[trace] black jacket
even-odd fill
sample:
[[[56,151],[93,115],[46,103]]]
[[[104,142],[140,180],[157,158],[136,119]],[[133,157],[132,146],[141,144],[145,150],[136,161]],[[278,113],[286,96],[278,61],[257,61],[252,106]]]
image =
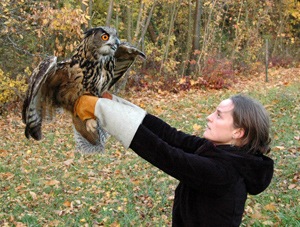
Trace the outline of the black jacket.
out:
[[[247,194],[257,194],[265,190],[270,183],[273,173],[273,161],[264,155],[254,156],[229,145],[216,146],[205,139],[183,133],[171,127],[163,121],[152,115],[148,114],[138,129],[131,143],[130,147],[140,156],[168,174],[174,177],[180,181],[175,193],[173,209],[172,222],[172,226],[239,226],[241,221]]]

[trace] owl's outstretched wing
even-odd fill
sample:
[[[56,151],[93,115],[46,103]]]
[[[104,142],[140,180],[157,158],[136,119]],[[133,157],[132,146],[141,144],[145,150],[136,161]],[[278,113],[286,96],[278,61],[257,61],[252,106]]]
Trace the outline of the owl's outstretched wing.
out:
[[[62,107],[72,113],[74,104],[77,99],[83,93],[83,71],[79,64],[73,64],[71,59],[61,62],[57,62],[57,57],[53,56],[42,61],[34,71],[29,81],[29,85],[23,105],[22,116],[23,121],[26,125],[25,132],[27,138],[33,137],[36,141],[42,139],[42,122],[45,116],[53,111],[54,107]],[[137,56],[145,58],[144,54],[136,48],[127,43],[121,43],[114,56],[115,58],[115,63],[114,76],[109,83],[109,88],[111,88],[127,71],[134,62]],[[75,136],[75,141],[77,137],[79,142],[79,147],[89,152],[89,151],[104,150],[104,142],[107,135],[101,128],[98,129],[98,133],[91,135],[86,132],[85,128],[79,127],[76,120],[73,119],[74,127],[76,131]]]
[[[146,57],[144,53],[133,46],[126,42],[122,42],[119,46],[115,53],[114,58],[115,56],[115,62],[114,77],[110,84],[110,85],[109,89],[125,74],[134,62],[138,56],[144,59],[146,59]]]
[[[41,140],[42,136],[41,128],[43,115],[45,114],[45,110],[46,106],[51,100],[46,97],[45,86],[47,79],[51,78],[56,72],[57,68],[57,57],[51,56],[42,61],[34,70],[30,79],[28,88],[23,105],[22,114],[22,119],[26,126],[25,130],[25,134],[27,138],[33,137],[36,140]]]

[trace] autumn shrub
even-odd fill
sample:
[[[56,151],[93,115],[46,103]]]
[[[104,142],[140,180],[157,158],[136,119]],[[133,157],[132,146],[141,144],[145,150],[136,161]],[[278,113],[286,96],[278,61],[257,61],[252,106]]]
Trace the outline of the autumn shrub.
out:
[[[5,106],[11,103],[16,101],[21,100],[26,91],[27,87],[27,85],[25,77],[20,74],[19,74],[14,78],[9,74],[5,74],[0,68],[0,113],[2,113]],[[24,72],[28,74],[30,73],[28,68],[26,68]]]
[[[216,89],[216,90],[229,88],[235,81],[234,76],[235,72],[232,61],[225,59],[219,59],[212,57],[207,60],[202,69],[200,74],[196,74],[192,76],[179,76],[173,74],[177,72],[175,68],[172,74],[161,74],[153,72],[145,76],[137,76],[129,78],[128,84],[131,90],[134,89],[138,91],[144,90],[165,91],[169,91],[175,93],[182,91],[187,91],[191,89]],[[149,70],[146,71],[149,73]]]
[[[201,75],[198,79],[197,85],[201,87],[205,87],[213,89],[217,89],[228,88],[234,80],[234,72],[233,68],[232,61],[225,59],[219,59],[212,57],[210,58],[209,58],[204,66],[201,71]]]
[[[293,60],[295,60],[291,57],[287,56],[274,56],[270,58],[269,63],[269,67],[272,68],[272,67],[279,68],[279,67],[286,68],[291,67],[293,64]]]
[[[152,74],[158,77],[162,76],[166,79],[170,78],[168,77],[173,77],[178,75],[177,71],[178,71],[179,62],[175,59],[171,57],[166,57],[164,52],[165,48],[164,46],[160,46],[156,44],[152,43],[147,43],[146,47],[145,48],[145,53],[147,57],[147,61],[145,63],[145,67],[143,68],[147,69],[148,73]],[[176,50],[169,52],[169,55],[174,55],[177,50]]]
[[[54,8],[50,3],[44,2],[39,4],[43,7],[43,11],[34,11],[30,19],[38,24],[38,28],[35,30],[38,38],[43,38],[47,33],[48,39],[48,45],[46,45],[42,48],[47,48],[52,49],[54,44],[54,50],[50,50],[57,56],[66,56],[72,52],[73,52],[79,43],[80,38],[82,35],[82,27],[87,26],[88,18],[84,12],[79,8],[74,7],[67,5],[61,8]]]

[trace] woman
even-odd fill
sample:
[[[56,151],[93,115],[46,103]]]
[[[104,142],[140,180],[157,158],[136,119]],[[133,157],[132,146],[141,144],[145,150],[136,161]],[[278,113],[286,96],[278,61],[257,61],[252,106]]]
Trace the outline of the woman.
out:
[[[175,193],[172,217],[172,226],[239,226],[241,222],[247,194],[257,194],[265,190],[270,183],[273,173],[273,160],[263,155],[270,151],[269,145],[270,141],[269,134],[269,118],[263,106],[250,98],[240,95],[234,96],[221,102],[213,113],[207,117],[207,126],[202,138],[186,134],[173,128],[163,121],[129,102],[118,97],[106,93],[104,98],[99,99],[91,96],[82,96],[78,101],[75,108],[75,112],[86,124],[88,131],[94,131],[97,123],[94,118],[98,118],[104,128],[127,148],[129,147],[140,156],[157,167],[180,181]]]

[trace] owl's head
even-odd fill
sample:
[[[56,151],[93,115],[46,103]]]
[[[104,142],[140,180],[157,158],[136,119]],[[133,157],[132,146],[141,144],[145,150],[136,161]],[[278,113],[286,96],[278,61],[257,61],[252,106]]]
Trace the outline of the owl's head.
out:
[[[116,29],[109,27],[98,27],[90,29],[84,33],[85,37],[84,38],[88,44],[89,48],[92,52],[97,52],[97,54],[104,55],[109,55],[113,56],[115,52],[120,44],[120,40],[118,38]]]

